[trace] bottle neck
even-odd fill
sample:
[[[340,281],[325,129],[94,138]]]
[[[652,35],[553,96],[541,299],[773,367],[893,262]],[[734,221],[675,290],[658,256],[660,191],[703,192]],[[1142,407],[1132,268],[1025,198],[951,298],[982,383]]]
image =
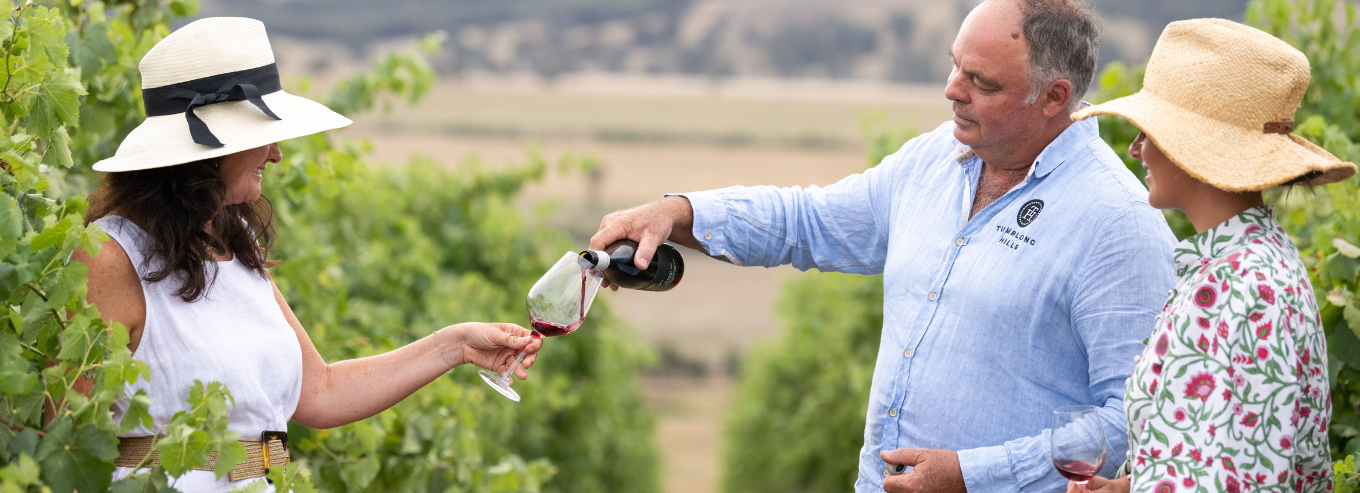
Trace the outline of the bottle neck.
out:
[[[598,271],[602,271],[606,269],[611,265],[617,263],[610,257],[609,253],[603,251],[587,250],[580,253],[581,257],[591,264],[593,269]]]

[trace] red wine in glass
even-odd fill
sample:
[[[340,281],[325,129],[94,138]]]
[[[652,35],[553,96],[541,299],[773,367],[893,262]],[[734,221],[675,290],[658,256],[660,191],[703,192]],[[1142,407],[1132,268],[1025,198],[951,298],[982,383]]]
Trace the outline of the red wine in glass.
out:
[[[531,326],[534,331],[542,337],[547,337],[567,335],[575,331],[581,324],[582,320],[574,324],[566,325],[556,324],[540,319],[531,319]]]
[[[1097,407],[1088,405],[1062,407],[1055,410],[1050,436],[1052,461],[1060,473],[1072,481],[1084,485],[1093,477],[1098,475],[1105,462],[1108,451],[1108,447],[1103,430],[1103,424]]]
[[[1095,465],[1087,462],[1070,460],[1055,460],[1054,461],[1056,467],[1062,475],[1072,481],[1080,483],[1085,483],[1098,474],[1103,466],[1103,460]]]

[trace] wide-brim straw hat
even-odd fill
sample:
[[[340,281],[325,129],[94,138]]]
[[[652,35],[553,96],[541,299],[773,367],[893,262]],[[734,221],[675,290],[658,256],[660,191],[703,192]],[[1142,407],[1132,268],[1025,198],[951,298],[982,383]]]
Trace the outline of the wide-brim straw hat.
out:
[[[1292,118],[1308,87],[1311,69],[1305,55],[1283,41],[1257,29],[1224,19],[1198,19],[1170,23],[1161,35],[1148,62],[1142,90],[1136,94],[1079,110],[1071,116],[1075,120],[1106,114],[1124,117],[1144,132],[1169,159],[1194,178],[1228,192],[1256,191],[1292,182],[1308,185],[1321,185],[1342,180],[1356,173],[1356,165],[1339,159],[1305,139],[1291,134],[1294,127]]]
[[[347,126],[352,121],[314,101],[287,93],[279,85],[275,59],[262,22],[246,18],[206,18],[191,23],[172,33],[155,45],[140,61],[143,96],[148,117],[121,142],[114,156],[95,163],[94,170],[109,172],[129,171],[169,166],[222,156],[293,138]]]

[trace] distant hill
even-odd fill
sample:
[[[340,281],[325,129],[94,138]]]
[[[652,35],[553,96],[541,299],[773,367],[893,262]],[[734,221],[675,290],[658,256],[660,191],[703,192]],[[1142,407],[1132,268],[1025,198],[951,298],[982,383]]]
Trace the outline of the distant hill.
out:
[[[375,42],[443,29],[451,35],[446,51],[436,62],[441,72],[534,72],[547,79],[578,71],[696,74],[715,78],[742,76],[820,77],[936,82],[948,75],[949,63],[945,53],[963,16],[976,4],[977,0],[384,0],[201,0],[201,16],[238,15],[264,19],[272,34],[342,44],[361,56]],[[1241,20],[1247,0],[1093,0],[1108,25],[1101,59],[1143,61],[1166,22],[1203,16]]]

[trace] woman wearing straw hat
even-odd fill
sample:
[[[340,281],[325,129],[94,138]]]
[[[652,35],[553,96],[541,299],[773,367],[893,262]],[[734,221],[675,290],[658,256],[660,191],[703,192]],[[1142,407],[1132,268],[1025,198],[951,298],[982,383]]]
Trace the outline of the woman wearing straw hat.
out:
[[[1310,70],[1306,56],[1282,41],[1256,29],[1225,20],[1205,19],[1170,23],[1160,38],[1148,64],[1143,89],[1137,94],[1074,112],[1074,120],[1107,113],[1125,118],[1143,131],[1130,146],[1130,155],[1144,162],[1151,206],[1182,209],[1199,233],[1181,242],[1176,251],[1177,282],[1128,383],[1125,400],[1130,442],[1124,477],[1113,480],[1094,478],[1088,488],[1100,491],[1174,493],[1178,491],[1331,491],[1328,427],[1330,412],[1327,354],[1314,294],[1297,250],[1262,199],[1261,190],[1271,187],[1333,183],[1355,174],[1355,166],[1292,134],[1292,117],[1308,86]],[[1071,482],[1068,489],[1086,489]]]
[[[376,356],[326,364],[268,274],[268,249],[275,235],[268,200],[259,200],[264,169],[281,159],[277,141],[344,127],[351,121],[319,104],[281,91],[272,51],[262,22],[241,18],[212,18],[195,21],[164,38],[140,62],[147,119],[120,144],[116,155],[93,166],[107,173],[103,186],[92,195],[87,220],[98,223],[111,237],[94,256],[80,250],[73,257],[89,266],[88,298],[106,320],[122,323],[129,331],[133,356],[151,366],[151,378],[125,386],[127,397],[143,392],[150,397],[151,427],[140,426],[120,438],[117,478],[159,463],[153,445],[176,412],[187,409],[186,399],[196,380],[223,382],[234,398],[228,427],[239,434],[249,456],[225,477],[216,478],[211,457],[205,470],[191,471],[174,483],[182,491],[224,491],[287,461],[287,424],[290,418],[313,428],[329,428],[364,419],[385,410],[455,366],[466,363],[497,369],[525,347],[532,355],[541,344],[526,329],[512,324],[466,323],[447,327],[400,349]],[[115,421],[127,411],[129,399],[114,404]]]

